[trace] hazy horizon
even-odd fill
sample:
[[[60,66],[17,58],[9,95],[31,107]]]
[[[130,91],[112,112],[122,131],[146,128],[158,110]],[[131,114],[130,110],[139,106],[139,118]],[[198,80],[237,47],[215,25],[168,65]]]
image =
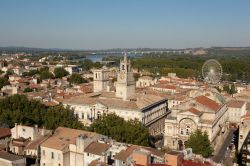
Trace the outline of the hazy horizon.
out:
[[[143,1],[127,0],[128,1],[117,0],[107,0],[103,1],[93,0],[76,0],[72,1],[62,0],[56,0],[52,1],[48,0],[38,1],[28,0],[24,1],[14,0],[5,0],[1,3],[0,18],[1,22],[0,39],[0,47],[6,47],[13,46],[18,47],[72,49],[75,50],[94,50],[124,48],[160,48],[173,49],[194,48],[203,47],[207,48],[215,46],[218,47],[250,47],[250,21],[250,1],[217,0],[205,1],[194,0],[186,1],[147,0]]]

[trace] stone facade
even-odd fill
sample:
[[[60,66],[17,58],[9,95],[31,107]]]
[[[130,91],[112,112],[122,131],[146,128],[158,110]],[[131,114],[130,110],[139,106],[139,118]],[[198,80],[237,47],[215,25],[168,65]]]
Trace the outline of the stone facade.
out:
[[[215,147],[217,143],[217,138],[224,133],[227,128],[226,123],[228,121],[227,110],[227,106],[222,103],[218,103],[204,96],[199,96],[172,108],[170,116],[166,118],[165,123],[165,132],[164,145],[171,148],[180,150],[185,149],[185,143],[188,139],[191,133],[197,129],[199,129],[203,132],[207,132],[209,139]]]
[[[126,100],[133,95],[134,95],[135,91],[135,83],[132,70],[131,69],[131,61],[129,60],[128,59],[126,55],[125,55],[123,60],[120,63],[120,71],[119,69],[116,85],[116,97],[119,97],[123,99],[124,100]]]

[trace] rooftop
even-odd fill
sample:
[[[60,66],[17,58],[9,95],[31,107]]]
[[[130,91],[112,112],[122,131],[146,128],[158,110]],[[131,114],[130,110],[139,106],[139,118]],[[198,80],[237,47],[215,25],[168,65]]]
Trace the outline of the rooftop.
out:
[[[12,154],[9,153],[4,151],[0,151],[0,158],[10,161],[14,161],[22,159],[26,159],[24,157]]]
[[[110,145],[104,143],[92,142],[91,144],[86,147],[84,151],[88,153],[89,153],[101,156],[103,155],[103,152],[107,151],[110,146]]]
[[[195,98],[196,101],[201,104],[207,107],[216,112],[222,107],[219,105],[219,104],[205,96],[199,96]]]
[[[85,135],[88,137],[93,137],[97,135],[96,133],[92,132],[85,131],[83,130],[79,130],[68,128],[62,127],[58,127],[55,131],[53,135],[51,136],[45,141],[41,144],[42,147],[46,147],[55,149],[59,150],[63,150],[70,144],[76,144],[76,138],[80,135]]]
[[[125,101],[120,98],[118,98],[115,96],[115,92],[102,92],[100,93],[92,93],[87,95],[83,95],[71,98],[63,101],[64,104],[68,104],[91,105],[99,104],[98,103],[110,108],[115,108],[133,110],[140,110],[147,107],[152,105],[158,102],[165,100],[164,98],[159,96],[148,94],[134,94],[136,95],[130,97],[130,99]]]
[[[3,138],[12,136],[11,135],[11,130],[8,128],[0,128],[0,139]]]
[[[244,101],[232,100],[228,102],[227,105],[228,107],[235,108],[242,108],[245,103]]]

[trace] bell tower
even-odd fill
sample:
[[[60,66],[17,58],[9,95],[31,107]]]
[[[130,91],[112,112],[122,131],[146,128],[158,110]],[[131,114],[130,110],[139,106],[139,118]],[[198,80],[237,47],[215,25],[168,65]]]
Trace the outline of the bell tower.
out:
[[[131,67],[131,61],[128,59],[126,53],[124,56],[124,59],[120,61],[120,66],[117,79],[116,86],[116,97],[119,97],[123,99],[124,100],[126,100],[135,93],[135,83],[132,70]]]
[[[95,92],[106,91],[107,89],[108,84],[109,86],[109,70],[108,70],[104,68],[100,69],[97,69],[93,70],[93,78],[94,86],[93,91]]]

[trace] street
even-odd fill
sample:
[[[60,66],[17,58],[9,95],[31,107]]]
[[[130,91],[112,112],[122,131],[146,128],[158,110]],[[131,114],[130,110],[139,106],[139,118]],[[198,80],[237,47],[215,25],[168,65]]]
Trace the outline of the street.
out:
[[[224,160],[230,156],[230,150],[227,150],[227,148],[230,144],[233,137],[233,134],[236,129],[229,129],[229,132],[226,137],[220,148],[215,154],[212,158],[213,161],[217,163],[221,163],[220,162],[224,163]]]

